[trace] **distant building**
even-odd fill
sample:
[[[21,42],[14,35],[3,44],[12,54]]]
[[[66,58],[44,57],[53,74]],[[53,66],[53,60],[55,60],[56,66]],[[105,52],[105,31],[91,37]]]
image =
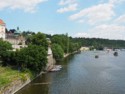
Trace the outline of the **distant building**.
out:
[[[82,51],[86,51],[90,50],[89,47],[81,47],[80,50]]]
[[[25,41],[26,41],[21,32],[19,29],[19,27],[17,27],[16,31],[15,29],[11,29],[8,31],[6,31],[6,25],[4,21],[0,19],[0,38],[1,38],[5,41],[7,41],[12,44],[13,50],[19,49],[25,47],[27,47],[27,45],[25,45]]]
[[[25,39],[22,35],[21,30],[20,32],[19,27],[17,27],[17,30],[13,29],[12,29],[8,32],[6,34],[6,39],[5,40],[11,43],[13,48],[15,49],[13,50],[19,49],[24,47],[28,47],[25,45]]]
[[[0,39],[1,37],[4,41],[5,39],[6,33],[5,35],[6,31],[5,33],[6,29],[5,31],[6,28],[6,25],[3,20],[0,19]]]

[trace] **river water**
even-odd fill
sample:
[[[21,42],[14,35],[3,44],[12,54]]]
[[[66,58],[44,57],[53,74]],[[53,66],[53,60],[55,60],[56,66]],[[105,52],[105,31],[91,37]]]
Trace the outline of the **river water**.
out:
[[[120,51],[118,52],[118,56],[114,56],[112,51],[108,53],[109,52],[103,51],[90,51],[86,52],[81,52],[80,54],[76,54],[71,56],[67,58],[62,62],[59,64],[62,64],[63,67],[61,71],[57,72],[52,72],[45,74],[39,77],[31,83],[16,93],[17,94],[125,94],[125,51]],[[95,55],[99,55],[99,58],[95,58]]]

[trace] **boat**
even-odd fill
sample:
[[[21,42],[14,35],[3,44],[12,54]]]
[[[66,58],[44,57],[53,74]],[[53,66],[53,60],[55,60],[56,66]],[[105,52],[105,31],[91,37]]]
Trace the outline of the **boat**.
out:
[[[61,69],[63,67],[60,65],[56,65],[56,69],[57,68]]]
[[[95,55],[95,58],[99,58],[99,56],[97,55]]]
[[[50,71],[50,72],[54,72],[59,71],[63,68],[62,67],[61,65],[55,65]]]
[[[60,69],[58,68],[54,68],[49,71],[51,72],[60,71]]]
[[[114,52],[114,56],[118,56],[118,52]]]

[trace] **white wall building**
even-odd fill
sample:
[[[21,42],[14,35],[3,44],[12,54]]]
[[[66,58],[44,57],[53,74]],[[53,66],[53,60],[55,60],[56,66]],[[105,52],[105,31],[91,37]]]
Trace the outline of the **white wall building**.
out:
[[[0,19],[0,39],[1,37],[4,41],[5,39],[5,34],[6,32],[5,31],[6,25],[3,21],[3,20]]]

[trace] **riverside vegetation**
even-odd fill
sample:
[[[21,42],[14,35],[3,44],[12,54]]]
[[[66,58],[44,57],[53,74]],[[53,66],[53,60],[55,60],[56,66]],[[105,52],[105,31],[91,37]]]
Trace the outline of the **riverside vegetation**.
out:
[[[64,54],[71,53],[78,50],[82,46],[88,46],[93,49],[96,48],[101,49],[105,47],[124,48],[125,46],[125,41],[119,40],[115,40],[99,39],[93,38],[95,39],[83,38],[76,38],[68,37],[68,34],[59,34],[53,35],[53,36],[41,33],[40,32],[36,34],[34,33],[29,34],[28,32],[23,32],[22,35],[25,36],[26,40],[27,47],[25,48],[21,48],[20,50],[12,51],[12,46],[9,42],[3,41],[4,40],[0,39],[0,64],[1,65],[0,70],[0,88],[7,85],[12,82],[15,80],[13,79],[20,79],[25,80],[26,75],[30,75],[28,76],[32,79],[38,74],[45,69],[47,62],[47,53],[48,47],[49,45],[52,49],[54,58],[56,59],[56,61],[62,60],[64,56]],[[51,41],[51,43],[47,41],[47,39],[48,37]]]
[[[16,70],[12,69],[9,67],[0,67],[0,88],[7,86],[8,84],[16,80],[20,79],[22,81],[26,81],[27,77],[27,76],[31,78],[33,78],[32,75],[33,74],[29,71],[28,70],[23,72],[19,72]]]
[[[72,52],[79,49],[80,48],[80,44],[79,47],[77,43],[73,43],[72,39],[70,38],[66,35],[55,35],[50,38],[51,42],[52,41],[51,45],[47,40],[46,35],[42,33],[40,33],[34,34],[34,33],[30,35],[29,34],[25,35],[27,47],[23,48],[22,48],[19,50],[13,51],[12,46],[9,42],[3,41],[4,40],[0,39],[0,63],[1,67],[0,68],[0,88],[7,85],[12,82],[15,80],[13,79],[18,79],[16,78],[23,80],[26,78],[26,75],[30,75],[29,76],[32,80],[34,76],[35,78],[39,73],[45,69],[47,62],[47,55],[48,45],[50,45],[51,46],[53,53],[54,58],[58,61],[59,60],[63,59],[64,53],[67,53],[67,51]],[[67,49],[67,44],[69,47],[68,51]],[[66,40],[68,39],[69,41]]]

